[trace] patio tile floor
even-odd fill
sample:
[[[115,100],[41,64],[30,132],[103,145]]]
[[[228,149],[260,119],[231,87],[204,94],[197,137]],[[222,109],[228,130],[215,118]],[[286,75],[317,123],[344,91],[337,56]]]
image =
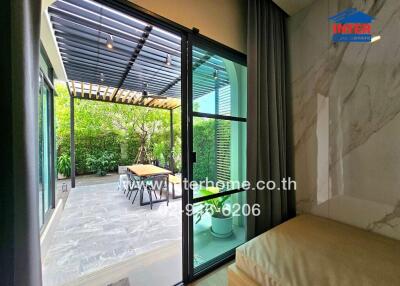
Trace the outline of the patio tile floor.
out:
[[[43,280],[44,286],[60,286],[79,277],[100,269],[155,249],[181,240],[181,199],[171,200],[168,207],[165,202],[154,204],[152,211],[149,206],[139,206],[138,197],[133,206],[122,192],[117,190],[117,182],[109,183],[85,186],[80,186],[70,191],[62,216],[57,227],[51,244],[43,263]],[[179,278],[180,271],[176,274]]]

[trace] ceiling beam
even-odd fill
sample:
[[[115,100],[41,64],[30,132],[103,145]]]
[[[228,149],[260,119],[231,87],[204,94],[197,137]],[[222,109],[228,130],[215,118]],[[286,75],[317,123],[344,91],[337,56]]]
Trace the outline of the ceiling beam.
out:
[[[210,59],[211,57],[207,52],[206,54],[194,63],[193,66],[192,70],[193,72],[202,65]],[[179,82],[181,81],[181,77],[179,76],[161,90],[158,94],[158,95],[162,95],[165,94],[165,93]]]
[[[139,42],[136,46],[126,67],[124,74],[123,74],[117,87],[118,91],[122,86],[138,56],[150,34],[152,27],[153,26],[149,25],[147,26],[146,26],[142,35],[142,37],[139,41]]]
[[[137,106],[145,107],[150,108],[167,110],[174,109],[180,106],[180,104],[172,105],[168,105],[171,106],[167,108],[168,104],[163,104],[162,106],[164,107],[151,105],[149,106],[140,102],[133,103],[132,101],[131,103],[119,101],[116,101],[111,103],[116,104],[121,104]],[[84,100],[88,100],[100,102],[109,102],[108,100],[91,98],[87,97],[83,97],[81,93],[79,92],[78,91],[75,98]]]

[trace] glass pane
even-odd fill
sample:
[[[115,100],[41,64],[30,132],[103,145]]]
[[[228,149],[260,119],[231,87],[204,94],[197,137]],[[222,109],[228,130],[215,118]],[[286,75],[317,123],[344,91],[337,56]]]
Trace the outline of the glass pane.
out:
[[[40,226],[42,226],[44,222],[44,217],[46,213],[51,207],[51,203],[50,164],[51,156],[50,152],[51,150],[50,146],[51,142],[50,137],[50,102],[49,98],[51,94],[49,89],[44,83],[40,89],[38,104],[39,103],[38,109],[39,149],[39,216]]]
[[[224,115],[246,118],[247,84],[247,67],[226,59],[214,54],[211,54],[194,46],[193,51],[193,111],[204,113]]]
[[[50,114],[49,107],[50,99],[49,101],[50,93],[49,88],[45,85],[43,89],[43,117],[42,121],[43,135],[42,141],[43,139],[43,179],[44,193],[43,202],[44,214],[50,209],[51,203],[50,175],[50,162],[51,158],[50,149],[51,151],[50,144]]]
[[[195,268],[207,263],[240,245],[246,241],[246,233],[245,216],[251,211],[246,203],[246,192],[240,192],[230,195],[224,196],[214,199],[206,200],[196,204],[193,207],[194,253],[193,262]]]
[[[244,122],[214,119],[199,117],[194,117],[193,122],[193,151],[196,152],[196,161],[193,165],[193,180],[196,184],[193,187],[195,198],[207,195],[207,193],[201,192],[202,186],[218,186],[218,192],[235,189],[239,189],[241,184],[246,178],[246,123]]]
[[[43,222],[43,203],[44,181],[43,166],[44,162],[43,158],[44,156],[43,131],[43,100],[42,93],[43,87],[41,87],[39,91],[38,106],[38,117],[39,145],[38,143],[39,149],[39,189],[38,187],[39,193],[39,218],[40,226],[42,226]]]
[[[229,195],[222,193],[231,190],[240,189],[246,178],[246,122],[233,120],[239,118],[246,118],[247,101],[247,67],[196,47],[193,47],[192,52],[193,57],[192,64],[193,83],[192,87],[193,99],[192,111],[197,115],[196,112],[204,114],[201,116],[193,116],[193,123],[192,146],[197,158],[192,164],[193,176],[190,188],[193,190],[193,198],[201,199],[201,202],[195,203],[192,209],[193,213],[193,263],[195,272],[202,271],[203,267],[215,262],[228,255],[238,246],[246,241],[245,215],[242,210],[247,208],[246,199],[246,192],[241,192]],[[220,196],[211,200],[209,196],[219,193]],[[229,116],[234,118],[224,117],[218,115]],[[208,118],[208,114],[214,118]]]
[[[48,62],[47,62],[45,58],[46,56],[41,52],[40,54],[39,63],[41,71],[51,80],[52,80],[52,69]]]

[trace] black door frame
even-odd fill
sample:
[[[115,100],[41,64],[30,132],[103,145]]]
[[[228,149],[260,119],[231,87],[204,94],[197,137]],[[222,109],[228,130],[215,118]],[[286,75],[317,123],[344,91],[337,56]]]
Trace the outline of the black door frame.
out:
[[[192,120],[189,119],[193,116],[192,109],[192,50],[193,44],[206,48],[221,56],[246,65],[246,55],[238,51],[205,36],[200,34],[198,29],[194,28],[192,30],[135,4],[127,0],[93,0],[99,3],[145,21],[152,25],[157,26],[181,37],[181,88],[182,92],[181,105],[182,157],[182,179],[190,182],[193,174],[191,166],[193,162],[191,154],[193,141],[192,132]],[[186,206],[193,203],[191,192],[187,189],[182,189],[182,269],[183,279],[180,283],[186,284],[206,274],[217,267],[234,258],[234,251],[226,255],[215,263],[210,267],[204,269],[200,272],[194,274],[193,259],[193,242],[192,238],[193,228],[192,217],[187,215],[186,210]],[[224,193],[226,194],[236,193],[242,190],[236,190]],[[183,186],[187,187],[184,183]]]
[[[194,46],[245,66],[247,65],[247,58],[244,54],[223,45],[215,41],[201,35],[194,31],[188,34],[188,43],[187,47],[188,51],[187,62],[187,89],[188,129],[187,145],[188,161],[188,173],[189,183],[193,178],[193,165],[195,158],[193,147],[193,117],[201,117],[246,122],[246,119],[230,116],[215,114],[208,114],[193,111],[193,92],[192,51]],[[233,249],[214,258],[195,269],[193,264],[194,258],[193,225],[193,216],[187,217],[188,229],[188,237],[187,241],[188,247],[188,254],[187,258],[188,270],[188,282],[193,281],[207,274],[231,260],[235,258],[235,250]],[[192,206],[195,204],[205,200],[233,194],[245,191],[241,189],[235,189],[205,197],[193,198],[193,191],[188,189],[188,204]]]

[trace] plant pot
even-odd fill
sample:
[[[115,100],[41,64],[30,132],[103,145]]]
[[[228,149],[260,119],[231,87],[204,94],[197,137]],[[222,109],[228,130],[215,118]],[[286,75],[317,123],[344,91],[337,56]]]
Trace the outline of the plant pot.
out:
[[[58,174],[57,179],[62,180],[62,179],[66,179],[67,177],[59,173]]]
[[[212,216],[211,219],[211,225],[212,223],[211,230],[211,234],[216,237],[219,238],[226,238],[232,235],[233,231],[232,227],[233,223],[233,218],[232,216],[226,217],[216,216]]]

